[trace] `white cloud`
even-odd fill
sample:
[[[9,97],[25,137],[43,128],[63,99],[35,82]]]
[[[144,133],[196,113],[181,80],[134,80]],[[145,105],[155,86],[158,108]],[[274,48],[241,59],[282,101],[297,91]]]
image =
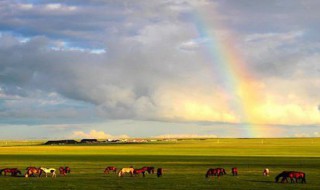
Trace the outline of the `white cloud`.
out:
[[[86,133],[82,131],[74,131],[70,137],[71,138],[77,139],[80,138],[88,138],[103,139],[107,139],[124,138],[129,138],[129,136],[125,135],[114,136],[109,134],[107,134],[103,131],[101,131],[91,130],[90,132]]]
[[[312,134],[316,137],[320,137],[320,132],[315,132]]]
[[[215,135],[207,135],[191,134],[166,134],[164,135],[154,136],[154,138],[216,138],[219,136]]]
[[[18,4],[18,7],[21,9],[25,10],[29,10],[33,8],[34,7],[33,4]]]
[[[56,11],[56,10],[67,11],[73,11],[77,9],[77,7],[75,6],[69,6],[58,3],[53,3],[45,5],[45,7],[46,9]]]

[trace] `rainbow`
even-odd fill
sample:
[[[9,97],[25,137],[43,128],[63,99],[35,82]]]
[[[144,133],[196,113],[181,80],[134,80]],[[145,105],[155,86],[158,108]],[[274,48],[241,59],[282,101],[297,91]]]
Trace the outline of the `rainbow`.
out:
[[[260,116],[258,107],[259,103],[259,95],[256,86],[256,80],[253,74],[249,72],[246,62],[238,50],[233,47],[236,43],[236,39],[228,32],[227,36],[222,39],[218,33],[211,27],[213,23],[213,27],[226,28],[214,20],[208,20],[215,18],[214,8],[206,12],[198,12],[194,14],[193,20],[195,29],[197,32],[197,37],[199,41],[205,41],[206,46],[205,50],[206,59],[216,74],[220,81],[223,81],[225,91],[232,99],[228,105],[230,109],[234,111],[239,117],[237,124],[241,125],[245,128],[244,133],[240,136],[255,137],[259,137],[267,135],[265,131],[266,127],[259,127],[263,122],[263,118]]]

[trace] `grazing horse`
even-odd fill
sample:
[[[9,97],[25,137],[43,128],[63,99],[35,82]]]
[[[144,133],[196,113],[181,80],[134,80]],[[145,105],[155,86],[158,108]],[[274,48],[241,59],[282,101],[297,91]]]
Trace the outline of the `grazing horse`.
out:
[[[46,175],[47,178],[47,174],[50,173],[52,174],[52,177],[56,177],[56,172],[55,174],[56,169],[54,168],[45,168],[41,167],[40,169],[41,171],[39,175],[40,178],[41,175],[43,171]]]
[[[275,177],[275,183],[278,183],[279,179],[282,178],[281,181],[281,183],[287,182],[288,184],[288,179],[287,178],[289,177],[289,173],[292,171],[284,171],[282,172]]]
[[[238,168],[235,167],[231,169],[233,176],[237,176],[238,174]]]
[[[225,169],[222,168],[212,168],[208,169],[208,170],[205,176],[207,178],[210,176],[217,176],[219,180],[220,176],[221,176],[225,174],[223,170]]]
[[[157,171],[157,177],[161,177],[163,173],[163,169],[162,168],[158,168]]]
[[[149,175],[150,174],[154,174],[154,172],[155,168],[151,166],[147,167],[149,166],[146,166],[142,167],[145,168]]]
[[[27,172],[25,173],[25,177],[34,176],[36,175],[34,174],[38,174],[40,178],[41,173],[42,173],[40,168],[32,167],[28,167],[26,168]]]
[[[111,170],[114,174],[115,172],[116,174],[117,168],[113,166],[107,166],[109,167],[105,168],[104,172],[105,174],[109,174]]]
[[[220,170],[221,175],[226,175],[227,174],[224,168],[215,168],[219,170]]]
[[[265,176],[269,176],[270,172],[268,168],[265,168],[263,172],[264,177]]]
[[[145,172],[148,170],[146,169],[148,168],[144,167],[139,169],[134,169],[133,174],[135,175],[139,175],[141,172],[144,178],[145,176]]]
[[[61,175],[65,175],[71,172],[71,171],[70,167],[66,166],[67,167],[61,167],[60,166],[59,171]]]
[[[290,171],[284,171],[282,172],[275,177],[275,182],[277,183],[282,176],[282,178],[281,183],[285,183],[284,182],[288,183],[288,179],[286,178],[290,178],[292,184],[293,182],[298,183],[298,180],[301,179],[301,183],[306,183],[306,178],[305,178],[306,176],[304,172]]]
[[[0,174],[1,176],[3,172],[6,177],[7,173],[10,173],[12,177],[13,176],[18,176],[16,175],[21,174],[21,171],[16,168],[5,168],[1,170],[0,169]]]
[[[119,169],[118,176],[121,177],[126,173],[129,173],[131,176],[132,177],[134,172],[134,168],[130,167],[132,168],[122,168],[120,171]]]
[[[295,178],[295,182],[298,183],[298,180],[301,179],[301,183],[306,183],[306,174],[304,172],[296,171],[292,171],[290,172],[289,173],[289,178],[291,179],[291,183],[293,182],[293,178]]]

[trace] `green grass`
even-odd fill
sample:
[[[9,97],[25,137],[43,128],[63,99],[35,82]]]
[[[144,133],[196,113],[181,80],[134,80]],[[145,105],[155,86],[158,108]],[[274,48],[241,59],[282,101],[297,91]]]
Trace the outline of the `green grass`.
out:
[[[17,167],[23,171],[28,166],[37,166],[52,167],[69,166],[72,170],[72,174],[65,176],[58,175],[57,179],[45,178],[31,178],[4,176],[0,176],[0,187],[8,187],[5,189],[41,189],[45,187],[49,189],[154,189],[319,189],[320,185],[319,175],[320,157],[320,138],[305,138],[293,139],[220,139],[198,140],[188,140],[173,142],[155,142],[143,144],[107,144],[91,145],[45,146],[39,141],[25,141],[21,142],[15,141],[6,142],[0,140],[0,168],[9,167]],[[118,177],[114,174],[104,175],[103,171],[105,167],[111,165],[121,168],[131,166],[137,168],[147,165],[164,168],[164,177],[158,178],[154,175],[131,177]],[[274,177],[283,170],[294,170],[305,171],[307,178],[307,184],[274,184]],[[205,179],[206,170],[213,167],[224,167],[229,174],[219,179],[215,178]],[[234,177],[230,175],[230,167],[238,167],[240,176]],[[271,172],[270,177],[262,176],[262,172],[267,166]]]

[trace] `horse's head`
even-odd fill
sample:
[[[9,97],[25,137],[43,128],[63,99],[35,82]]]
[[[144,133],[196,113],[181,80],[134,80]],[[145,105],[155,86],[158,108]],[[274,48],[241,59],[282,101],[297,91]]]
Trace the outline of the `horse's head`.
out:
[[[210,168],[206,173],[205,177],[208,178],[211,174],[212,176],[212,171],[211,170],[213,169]]]
[[[288,177],[288,172],[286,171],[284,171],[282,172],[275,177],[275,183],[277,183],[281,177],[286,178],[284,177]]]

